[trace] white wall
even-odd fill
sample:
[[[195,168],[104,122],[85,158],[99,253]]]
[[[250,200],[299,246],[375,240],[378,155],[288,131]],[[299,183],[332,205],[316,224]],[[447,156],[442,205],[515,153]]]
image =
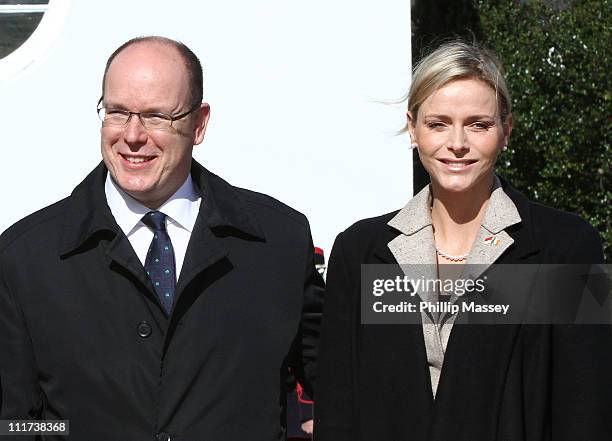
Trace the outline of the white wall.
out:
[[[32,211],[66,196],[99,161],[99,123],[94,109],[100,94],[100,82],[106,58],[121,42],[138,35],[158,34],[184,41],[200,58],[205,68],[205,100],[211,104],[212,115],[205,141],[195,151],[196,159],[231,183],[270,194],[308,215],[316,244],[329,253],[335,235],[356,220],[400,208],[412,194],[412,166],[408,140],[393,133],[404,124],[404,106],[380,103],[401,97],[408,87],[410,67],[410,3],[404,0],[313,0],[306,2],[283,0],[236,1],[138,0],[110,0],[100,1],[70,0],[62,30],[46,56],[20,74],[0,81],[1,158],[0,179],[2,211],[0,231]]]

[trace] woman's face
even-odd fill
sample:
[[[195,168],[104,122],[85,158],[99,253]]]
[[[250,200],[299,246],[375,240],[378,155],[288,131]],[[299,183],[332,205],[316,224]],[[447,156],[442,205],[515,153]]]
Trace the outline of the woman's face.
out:
[[[490,185],[498,152],[508,141],[512,127],[511,117],[503,126],[500,118],[494,90],[488,84],[476,79],[461,79],[452,81],[435,91],[422,103],[416,119],[408,112],[410,134],[413,142],[417,142],[420,159],[431,178],[433,185],[446,191],[461,192],[472,190],[484,185]]]

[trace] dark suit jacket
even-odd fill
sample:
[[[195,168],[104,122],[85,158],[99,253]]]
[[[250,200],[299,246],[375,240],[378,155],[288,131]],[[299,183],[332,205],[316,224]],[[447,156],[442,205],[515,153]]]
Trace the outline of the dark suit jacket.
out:
[[[398,264],[386,245],[400,233],[386,224],[396,213],[383,216],[358,222],[337,237],[329,262],[315,407],[315,440],[320,441],[528,441],[600,441],[612,439],[612,335],[606,325],[455,325],[449,340],[437,394],[433,399],[423,334],[422,325],[360,325],[360,264]],[[587,263],[603,261],[601,245],[597,232],[578,217],[533,203],[504,183],[504,190],[518,208],[522,221],[506,230],[515,241],[499,258],[498,263]]]
[[[70,441],[151,441],[155,439],[178,441],[284,440],[282,420],[288,365],[306,385],[313,380],[320,320],[322,281],[313,264],[313,248],[308,222],[303,215],[268,196],[233,187],[193,161],[192,177],[202,193],[202,203],[177,285],[177,299],[170,317],[166,316],[138,258],[109,211],[103,190],[107,170],[102,163],[65,199],[22,220],[5,232],[0,239],[0,343],[1,419],[70,419]],[[29,437],[18,436],[14,439],[24,441]]]

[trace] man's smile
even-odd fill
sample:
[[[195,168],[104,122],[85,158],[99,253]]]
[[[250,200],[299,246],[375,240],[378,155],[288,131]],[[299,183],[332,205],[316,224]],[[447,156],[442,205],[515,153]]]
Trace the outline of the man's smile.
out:
[[[138,166],[147,164],[157,158],[157,156],[127,154],[119,153],[124,162],[132,166]]]

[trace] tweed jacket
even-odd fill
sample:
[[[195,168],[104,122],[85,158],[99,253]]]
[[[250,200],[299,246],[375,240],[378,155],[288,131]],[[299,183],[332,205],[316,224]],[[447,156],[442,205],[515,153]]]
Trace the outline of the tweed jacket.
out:
[[[405,205],[387,224],[401,232],[387,245],[408,278],[417,279],[422,276],[431,280],[437,277],[434,272],[436,265],[436,255],[431,216],[431,193],[430,186],[426,186]],[[516,207],[510,198],[504,192],[499,179],[496,175],[491,195],[480,227],[466,263],[479,265],[468,269],[478,269],[478,273],[469,274],[471,278],[476,278],[492,264],[514,243],[514,240],[504,229],[522,221]],[[437,319],[424,311],[422,315],[424,339],[431,379],[433,394],[435,398],[445,352],[456,315]],[[418,293],[424,301],[434,301],[430,293]]]

